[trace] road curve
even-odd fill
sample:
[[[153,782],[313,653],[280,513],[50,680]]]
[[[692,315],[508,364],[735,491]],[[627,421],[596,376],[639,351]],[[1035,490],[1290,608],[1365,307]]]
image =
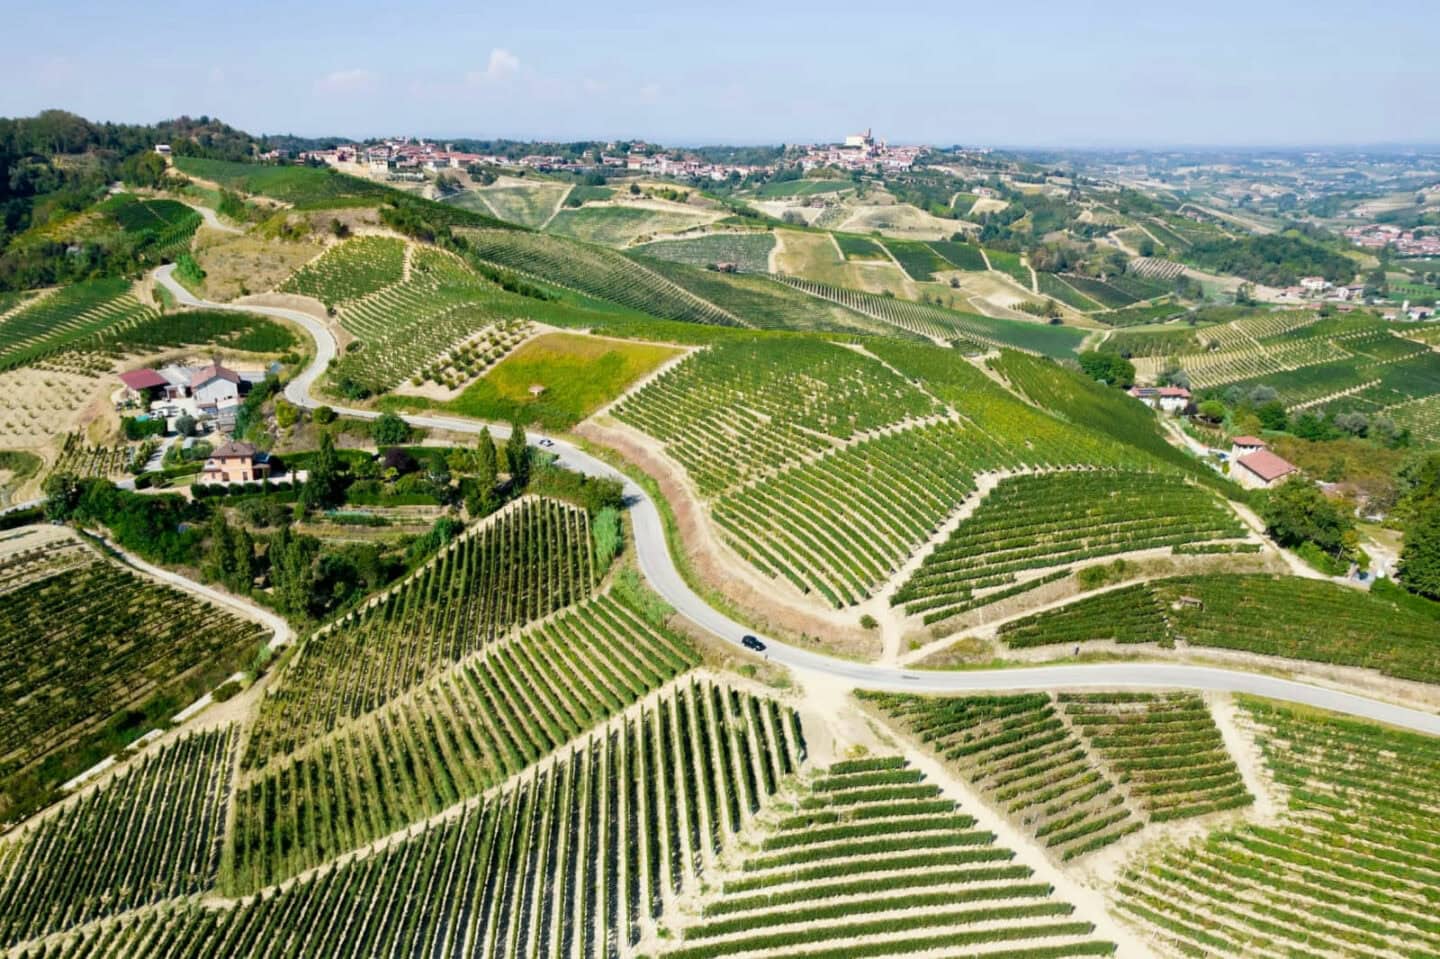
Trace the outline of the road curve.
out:
[[[818,673],[845,680],[865,689],[922,693],[986,692],[1074,687],[1126,687],[1171,688],[1250,694],[1333,711],[1440,736],[1440,716],[1352,693],[1243,670],[1165,663],[1112,663],[956,671],[922,671],[849,661],[790,646],[764,636],[767,659],[802,673]],[[613,467],[563,440],[529,433],[532,439],[547,439],[547,448],[568,468],[589,475],[620,479],[632,516],[638,566],[651,587],[686,619],[735,646],[750,630],[707,604],[682,578],[670,554],[659,509],[642,488]],[[316,361],[288,384],[284,395],[296,405],[311,408],[322,405],[311,396],[311,387],[336,353],[335,339],[323,322],[298,311],[276,307],[213,303],[197,299],[172,278],[173,265],[159,268],[155,276],[183,305],[270,315],[301,325],[316,342]],[[410,425],[475,434],[488,427],[499,440],[509,437],[509,426],[441,416],[420,415],[403,417]],[[356,418],[375,419],[378,413],[327,404],[338,412]]]

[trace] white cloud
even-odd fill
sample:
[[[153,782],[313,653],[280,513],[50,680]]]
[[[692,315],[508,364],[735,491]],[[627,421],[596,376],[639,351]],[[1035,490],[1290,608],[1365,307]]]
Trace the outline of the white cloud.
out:
[[[373,91],[377,84],[377,76],[371,71],[361,68],[333,71],[316,82],[316,90],[323,93],[344,94],[366,93]]]
[[[654,103],[659,99],[661,91],[660,85],[656,83],[651,83],[643,85],[639,88],[638,92],[641,102],[648,103]]]
[[[520,62],[517,56],[503,48],[493,48],[486,67],[483,71],[473,71],[466,75],[466,82],[472,85],[504,82],[520,70]]]

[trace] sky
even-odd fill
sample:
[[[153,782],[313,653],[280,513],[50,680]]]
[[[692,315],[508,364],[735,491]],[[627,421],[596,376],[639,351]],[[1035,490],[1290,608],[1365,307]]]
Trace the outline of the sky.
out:
[[[0,116],[21,116],[54,106],[100,121],[151,122],[183,114],[216,116],[251,133],[367,137],[406,133],[439,138],[587,139],[642,138],[669,144],[831,142],[868,126],[890,142],[1044,147],[1267,146],[1440,142],[1440,3],[1435,0],[1220,0],[1127,4],[1105,0],[874,3],[728,0],[723,3],[428,2],[303,1],[182,4],[80,1],[53,4],[0,0]]]

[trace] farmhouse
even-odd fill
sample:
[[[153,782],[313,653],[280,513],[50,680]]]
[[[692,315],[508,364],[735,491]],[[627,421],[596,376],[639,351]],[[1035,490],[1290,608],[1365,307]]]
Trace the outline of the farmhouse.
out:
[[[252,444],[238,441],[230,441],[215,449],[206,460],[199,482],[204,483],[222,483],[251,482],[268,478],[270,471],[267,454],[259,452]]]
[[[1163,387],[1136,387],[1131,389],[1130,394],[1152,408],[1157,408],[1170,413],[1182,412],[1191,402],[1191,394],[1188,389],[1171,386]]]
[[[1297,472],[1297,467],[1268,450],[1262,449],[1236,459],[1236,468],[1233,472],[1233,477],[1245,488],[1269,488],[1284,481]]]
[[[1238,459],[1252,453],[1267,449],[1267,444],[1262,440],[1254,436],[1242,435],[1233,438],[1230,454],[1231,459]]]
[[[222,366],[217,361],[195,371],[190,378],[189,390],[199,406],[204,407],[212,406],[216,407],[232,405],[238,401],[242,391],[242,381],[239,374]]]
[[[138,401],[150,390],[159,390],[165,392],[168,396],[169,381],[158,372],[151,369],[138,369],[122,373],[119,377],[126,390],[126,398]]]

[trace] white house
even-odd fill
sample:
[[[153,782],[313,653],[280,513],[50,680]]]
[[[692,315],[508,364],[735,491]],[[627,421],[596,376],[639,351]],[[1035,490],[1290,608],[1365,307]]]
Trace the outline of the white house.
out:
[[[238,374],[215,362],[196,371],[192,377],[189,390],[199,406],[227,406],[238,402],[241,392],[241,379]]]
[[[1152,408],[1157,408],[1169,413],[1184,412],[1191,400],[1191,394],[1188,389],[1171,386],[1162,387],[1135,387],[1130,390],[1131,395]]]

